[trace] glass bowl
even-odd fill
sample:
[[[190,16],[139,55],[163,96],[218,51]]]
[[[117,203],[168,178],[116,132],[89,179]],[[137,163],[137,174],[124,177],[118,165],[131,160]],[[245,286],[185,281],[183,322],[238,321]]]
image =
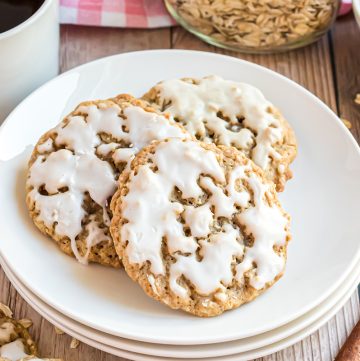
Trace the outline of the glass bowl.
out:
[[[340,2],[340,0],[165,0],[166,7],[170,13],[180,25],[203,40],[213,45],[232,50],[251,53],[269,53],[289,50],[304,46],[317,40],[328,31],[335,19]]]

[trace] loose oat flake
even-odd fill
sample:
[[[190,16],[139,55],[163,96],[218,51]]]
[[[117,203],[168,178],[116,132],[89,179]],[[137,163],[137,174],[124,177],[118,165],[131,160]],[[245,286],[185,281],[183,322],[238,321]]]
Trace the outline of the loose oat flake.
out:
[[[355,103],[360,105],[360,93],[357,93],[355,99],[354,98]]]
[[[345,126],[349,129],[351,129],[352,125],[350,121],[344,118],[341,118],[341,119]]]
[[[62,334],[66,333],[59,328],[55,326],[54,325],[55,333],[59,335],[64,335]]]
[[[13,313],[12,312],[10,308],[6,305],[2,303],[0,303],[0,311],[7,317],[12,318]]]
[[[31,327],[33,323],[32,322],[30,319],[22,319],[18,321],[23,327],[27,329]]]
[[[70,348],[73,349],[75,349],[79,346],[80,342],[80,341],[74,338],[73,337],[70,344]]]

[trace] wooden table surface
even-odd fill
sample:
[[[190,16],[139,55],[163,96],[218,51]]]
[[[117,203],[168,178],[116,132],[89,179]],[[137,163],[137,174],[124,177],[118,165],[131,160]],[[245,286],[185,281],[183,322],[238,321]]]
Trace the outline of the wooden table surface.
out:
[[[226,51],[207,45],[180,28],[148,30],[120,29],[65,26],[61,27],[61,71],[65,71],[85,62],[105,56],[125,52],[146,49],[165,49],[172,48],[201,50],[226,54],[251,61],[272,69],[299,83],[320,98],[342,117],[350,121],[352,125],[351,132],[360,143],[360,106],[354,103],[355,94],[360,93],[360,32],[351,13],[337,21],[331,33],[324,37],[317,43],[300,50],[282,54],[270,55],[245,55]],[[0,280],[1,288],[0,301],[9,305],[14,311],[16,318],[31,318],[34,323],[30,331],[38,343],[41,356],[60,357],[67,361],[121,361],[122,359],[105,353],[83,344],[76,349],[70,349],[71,336],[65,335],[56,335],[53,326],[28,306],[8,281],[2,270],[0,270]],[[301,360],[326,361],[333,360],[347,336],[360,317],[359,297],[356,291],[340,312],[315,333],[293,346],[258,360],[296,361]]]

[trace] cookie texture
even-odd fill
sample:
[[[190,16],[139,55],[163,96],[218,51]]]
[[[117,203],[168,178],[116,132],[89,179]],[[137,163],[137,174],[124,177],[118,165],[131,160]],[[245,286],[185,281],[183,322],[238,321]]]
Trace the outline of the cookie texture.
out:
[[[153,143],[138,153],[128,169],[123,172],[119,179],[119,187],[111,202],[113,216],[110,229],[116,249],[129,276],[141,286],[148,295],[174,309],[181,309],[201,317],[214,316],[252,300],[277,281],[282,275],[285,269],[287,245],[290,238],[289,217],[282,208],[278,200],[274,184],[266,178],[263,171],[234,147],[218,146],[192,140],[173,139]]]
[[[83,102],[58,125],[43,135],[36,145],[30,158],[26,188],[26,200],[30,215],[37,227],[44,233],[54,239],[62,251],[69,255],[73,255],[82,263],[94,262],[118,268],[121,263],[115,251],[109,230],[110,220],[112,216],[109,204],[112,196],[116,189],[118,176],[138,151],[155,139],[162,139],[174,136],[181,137],[188,137],[187,132],[167,116],[156,111],[145,102],[124,93],[112,99]]]
[[[233,146],[240,150],[266,172],[266,176],[276,184],[277,191],[283,191],[286,181],[292,177],[289,166],[296,156],[297,148],[295,136],[289,124],[280,113],[264,96],[258,89],[248,84],[225,80],[218,76],[210,76],[200,79],[194,79],[190,78],[166,80],[157,84],[142,97],[164,112],[168,112],[194,136],[199,140],[220,145]]]

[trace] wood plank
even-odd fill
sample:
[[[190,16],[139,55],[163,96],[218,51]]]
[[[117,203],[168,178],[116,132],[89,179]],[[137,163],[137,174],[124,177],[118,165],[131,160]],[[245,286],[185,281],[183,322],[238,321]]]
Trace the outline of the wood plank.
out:
[[[282,359],[285,361],[296,361],[294,349],[293,347],[289,347],[279,352],[280,353],[282,354]]]
[[[126,52],[150,49],[170,48],[170,29],[166,28],[162,29],[153,29],[149,30],[137,29],[103,28],[67,25],[62,25],[61,30],[60,67],[61,73],[76,66],[98,58],[121,53]]]
[[[312,359],[315,360],[321,360],[321,353],[320,340],[318,332],[315,332],[309,337],[311,345],[312,351]]]
[[[307,337],[301,341],[302,349],[303,361],[313,361],[312,354],[312,346],[310,337]]]
[[[357,93],[360,93],[360,29],[356,22],[352,13],[337,21],[332,32],[334,52],[334,58],[335,72],[338,91],[337,92],[340,116],[347,119],[352,123],[352,127],[351,132],[360,143],[360,104],[355,104],[354,99]]]
[[[330,339],[328,331],[326,325],[319,329],[317,333],[319,337],[320,343],[320,353],[321,357],[320,360],[322,361],[326,361],[330,356],[330,348],[329,343],[330,345]]]
[[[301,342],[299,342],[297,343],[290,348],[293,350],[294,357],[294,361],[301,360],[303,360],[304,356],[302,351],[302,347]]]
[[[345,323],[344,310],[340,310],[342,311],[338,312],[336,316],[335,315],[336,324],[338,339],[338,343],[339,347],[345,342],[348,335],[346,330]]]

